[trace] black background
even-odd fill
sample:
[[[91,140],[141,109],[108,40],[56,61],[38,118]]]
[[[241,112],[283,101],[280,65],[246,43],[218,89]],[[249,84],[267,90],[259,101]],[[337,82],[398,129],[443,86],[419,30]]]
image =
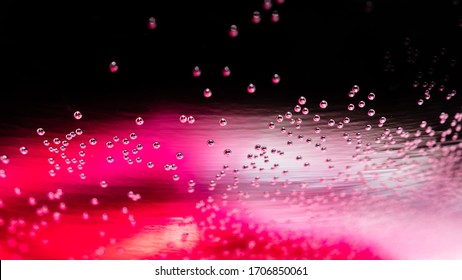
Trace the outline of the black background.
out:
[[[257,85],[257,96],[277,90],[297,95],[305,90],[323,90],[324,94],[331,92],[346,91],[354,84],[388,90],[390,95],[401,94],[397,88],[409,86],[415,73],[425,68],[442,47],[447,48],[448,56],[458,59],[462,34],[459,27],[460,11],[458,1],[442,0],[424,1],[410,0],[368,1],[374,5],[367,12],[368,2],[359,0],[325,1],[286,0],[283,5],[275,3],[270,11],[263,10],[261,0],[199,1],[115,1],[104,4],[100,2],[48,4],[38,1],[31,3],[16,1],[4,1],[1,9],[1,52],[2,82],[0,86],[4,108],[8,109],[8,102],[20,101],[23,106],[34,105],[38,102],[94,102],[99,98],[120,98],[149,95],[153,98],[160,98],[168,92],[169,97],[181,98],[191,96],[203,98],[201,92],[207,87],[214,89],[214,98],[233,96],[240,90],[245,94],[245,88],[250,82]],[[406,65],[404,42],[407,36],[422,55],[413,67]],[[386,64],[384,57],[386,52],[391,52],[396,70],[391,74],[384,71]],[[239,27],[239,36],[233,39],[227,35],[231,23]],[[253,11],[262,12],[262,22],[257,25],[250,22]],[[221,69],[226,65],[230,66],[233,75],[228,79],[221,77]],[[270,81],[273,73],[281,74],[282,79],[277,89]],[[152,16],[156,18],[158,25],[155,30],[147,29],[147,20]],[[197,65],[201,67],[203,75],[198,79],[192,77],[192,68]],[[272,23],[269,18],[274,9],[280,13],[280,22]],[[116,60],[120,67],[118,72],[110,73],[108,64]]]

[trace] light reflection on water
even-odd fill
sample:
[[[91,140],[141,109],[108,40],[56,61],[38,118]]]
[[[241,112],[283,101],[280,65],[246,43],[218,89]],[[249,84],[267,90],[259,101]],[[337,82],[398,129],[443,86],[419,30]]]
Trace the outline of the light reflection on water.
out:
[[[425,258],[441,257],[448,258],[459,257],[460,237],[452,233],[444,244],[436,237],[449,231],[461,233],[460,221],[460,163],[455,152],[461,149],[457,141],[446,143],[453,151],[430,147],[419,152],[429,139],[438,139],[427,135],[412,137],[422,120],[435,123],[434,112],[409,114],[400,108],[376,108],[375,117],[367,117],[368,106],[349,112],[345,105],[331,104],[325,109],[320,109],[318,103],[308,101],[309,115],[293,112],[293,105],[243,104],[233,103],[214,106],[200,104],[176,105],[172,107],[153,106],[144,112],[107,112],[94,109],[83,113],[84,117],[78,121],[66,114],[40,120],[47,133],[37,137],[35,121],[25,119],[20,126],[9,128],[10,135],[3,137],[2,153],[10,156],[10,162],[1,166],[7,176],[2,181],[1,197],[3,204],[2,250],[5,257],[46,258],[206,258],[215,254],[211,248],[228,248],[233,235],[228,227],[224,236],[212,238],[205,233],[221,214],[245,223],[264,225],[267,231],[296,232],[302,236],[329,240],[333,245],[343,240],[369,249],[385,258],[420,258],[413,246],[398,246],[412,236],[427,240],[427,244],[419,243],[421,256]],[[42,143],[44,139],[62,138],[77,127],[85,132],[71,140],[65,152],[67,158],[85,161],[80,171],[77,163],[66,163],[59,153],[50,153]],[[278,114],[283,115],[291,110],[294,118],[303,119],[299,129],[286,118],[281,124],[275,121]],[[327,124],[328,120],[342,121],[347,115],[352,120],[341,129]],[[61,167],[52,178],[48,172],[54,167],[46,161],[51,155]],[[194,124],[178,122],[181,114],[195,116]],[[51,200],[46,195],[61,188],[64,198]],[[415,138],[422,139],[419,148],[402,149],[413,144],[405,141]],[[412,135],[408,138],[397,137],[395,131],[399,126]],[[388,127],[396,143],[384,138],[376,142]],[[428,225],[444,219],[450,225],[431,229]],[[105,143],[117,135],[120,139],[113,148],[107,148]],[[17,145],[27,145],[30,153],[21,156]],[[387,116],[387,121],[382,128],[377,126],[380,116]],[[188,192],[188,180],[195,180],[194,192]],[[27,199],[34,196],[40,202],[30,207]],[[36,214],[41,205],[46,205],[49,213]],[[127,150],[133,165],[123,158],[122,150]],[[165,170],[165,164],[177,164],[177,170]],[[134,120],[141,115],[144,125],[137,126]],[[103,179],[109,183],[106,189],[98,185]],[[219,126],[220,118],[226,118],[227,126]],[[95,196],[100,203],[93,207],[90,202]],[[55,211],[62,214],[57,222],[53,220]],[[154,140],[161,143],[159,150],[152,147]],[[319,122],[312,121],[315,114],[322,116]],[[180,160],[174,156],[181,151],[185,157]],[[88,144],[91,138],[97,138],[97,145]],[[268,129],[268,122],[275,122],[275,129]],[[108,163],[106,157],[114,156],[114,163]],[[65,202],[66,210],[59,208],[59,202]],[[213,146],[206,145],[209,139],[216,141]],[[271,255],[271,251],[262,250],[261,255]],[[149,160],[155,164],[153,168],[146,167]],[[89,215],[88,221],[82,219],[83,212]],[[243,258],[254,256],[241,253],[237,255]],[[18,220],[25,221],[25,225],[17,227]],[[232,151],[229,156],[224,155],[225,148]],[[370,131],[364,130],[367,124],[373,125]],[[87,144],[85,150],[78,146],[82,142]],[[130,139],[130,133],[136,133],[136,139]],[[238,210],[239,216],[227,215]],[[181,220],[187,217],[188,223],[182,225]],[[310,254],[308,258],[326,257]],[[143,148],[133,152],[139,143]],[[73,167],[73,173],[66,171],[69,166]],[[131,142],[123,145],[123,137]],[[22,194],[14,193],[18,186]],[[180,176],[178,181],[173,180],[174,175]],[[217,258],[233,257],[227,254]],[[211,209],[218,213],[210,216]],[[216,183],[212,190],[211,181]]]

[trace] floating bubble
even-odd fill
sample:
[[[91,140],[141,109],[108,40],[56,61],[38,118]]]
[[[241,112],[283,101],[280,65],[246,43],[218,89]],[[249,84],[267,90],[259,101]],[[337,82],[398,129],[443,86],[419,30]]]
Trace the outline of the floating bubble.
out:
[[[204,97],[209,98],[212,96],[212,91],[208,88],[206,88],[203,93]]]
[[[231,71],[229,67],[227,66],[225,66],[222,71],[223,76],[226,77],[227,77],[231,75]]]
[[[105,188],[109,185],[108,184],[106,181],[102,180],[101,182],[100,180],[100,187]]]
[[[182,152],[178,152],[176,155],[176,157],[179,161],[180,160],[184,158],[184,156]]]
[[[334,126],[336,122],[334,121],[336,120],[331,119],[328,121],[328,125],[330,126]]]
[[[180,123],[186,123],[188,119],[185,115],[181,115],[179,118]]]
[[[114,73],[118,71],[119,67],[117,63],[114,61],[112,62],[111,62],[109,66],[110,72]]]
[[[209,146],[213,146],[215,143],[216,142],[212,139],[208,139],[210,140],[207,140],[207,145]]]
[[[147,167],[149,168],[153,168],[154,167],[154,163],[150,161],[148,162],[147,163]]]
[[[263,9],[268,10],[270,10],[272,7],[272,0],[263,0]]]
[[[193,76],[196,77],[200,77],[201,75],[201,70],[199,66],[195,66],[193,69]]]
[[[19,148],[21,154],[25,155],[29,152],[28,151],[27,147],[23,147],[25,146],[21,147],[20,146],[20,150]]]
[[[252,17],[252,22],[256,24],[260,23],[261,21],[261,15],[259,11],[254,11]]]
[[[189,116],[188,118],[188,122],[189,124],[193,124],[195,122],[195,118],[193,116]]]
[[[319,107],[323,109],[327,108],[328,104],[327,101],[323,100],[321,101],[319,106],[321,106]]]
[[[160,148],[160,143],[158,141],[154,141],[156,142],[153,142],[152,146],[153,144],[153,148],[158,149]]]
[[[368,112],[369,117],[370,116],[374,116],[375,114],[375,110],[374,109],[370,109]]]
[[[96,138],[91,138],[89,141],[90,144],[92,145],[96,145],[97,141]]]
[[[419,106],[422,105],[423,105],[424,101],[423,99],[419,99],[417,103]]]
[[[135,121],[137,125],[143,125],[144,123],[144,122],[143,118],[139,117],[135,119]]]
[[[82,113],[80,111],[76,111],[75,113],[74,111],[74,117],[76,120],[80,120],[82,117]]]
[[[43,128],[39,128],[37,129],[37,133],[39,136],[43,136],[45,134],[45,130]]]
[[[155,18],[154,17],[150,17],[148,20],[148,27],[150,30],[154,30],[157,26],[157,23]]]
[[[366,104],[364,101],[360,101],[358,104],[359,109],[360,108],[364,108]]]
[[[114,162],[114,158],[112,156],[108,156],[106,159],[108,163],[113,163]]]
[[[271,21],[275,23],[278,22],[279,22],[280,18],[279,12],[275,10],[274,10],[271,15]]]
[[[278,74],[274,74],[272,78],[272,82],[275,84],[278,84],[280,81],[280,76]]]
[[[305,107],[305,108],[302,109],[302,113],[303,115],[307,115],[309,113],[309,109]]]
[[[353,111],[355,107],[354,104],[349,104],[347,108],[349,111]]]
[[[368,94],[368,99],[371,100],[371,101],[375,99],[375,93],[372,92]]]
[[[225,118],[221,118],[219,122],[219,125],[222,126],[226,126],[227,124],[227,120]]]
[[[386,117],[382,117],[379,119],[379,123],[384,124],[386,121],[387,120]]]
[[[235,25],[231,25],[229,31],[229,36],[232,37],[237,37],[238,35],[238,27]]]
[[[130,133],[129,137],[130,135],[130,139],[135,140],[137,138],[137,134],[133,132],[131,133]]]
[[[321,117],[320,116],[316,114],[317,115],[313,116],[313,121],[318,122],[320,121]]]
[[[255,85],[251,83],[251,84],[248,85],[247,89],[248,93],[252,94],[253,93],[257,90],[256,89]]]
[[[290,112],[286,112],[285,114],[285,118],[288,119],[292,118],[292,113]]]
[[[228,156],[232,153],[231,149],[225,149],[224,151],[224,155],[227,156]]]
[[[281,122],[283,121],[284,117],[281,115],[279,115],[276,117],[276,121],[280,123]]]

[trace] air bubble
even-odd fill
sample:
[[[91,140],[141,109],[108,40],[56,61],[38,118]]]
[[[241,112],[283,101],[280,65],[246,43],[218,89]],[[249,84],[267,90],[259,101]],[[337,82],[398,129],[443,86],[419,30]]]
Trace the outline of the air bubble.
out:
[[[201,70],[199,66],[195,66],[193,69],[193,75],[194,77],[198,77],[201,76]]]
[[[272,78],[272,82],[275,84],[278,84],[280,81],[280,76],[278,74],[274,74]]]
[[[260,23],[261,21],[261,15],[259,11],[254,11],[252,17],[252,22],[256,24]]]
[[[368,112],[369,117],[370,116],[374,116],[375,114],[375,110],[374,109],[370,109]]]
[[[323,100],[321,101],[319,106],[321,106],[319,107],[323,109],[327,108],[328,104],[327,101]]]
[[[37,129],[37,133],[39,136],[43,136],[45,134],[45,130],[43,128],[39,128]]]
[[[206,88],[203,93],[204,97],[209,98],[212,96],[212,91],[208,88]]]
[[[215,143],[216,142],[212,139],[210,139],[207,141],[207,145],[209,146],[213,146]]]
[[[143,125],[144,123],[144,122],[143,118],[139,117],[135,119],[135,121],[137,125]]]
[[[231,25],[229,31],[229,36],[232,37],[237,37],[238,35],[238,27],[235,25]]]
[[[275,10],[275,11],[272,12],[271,17],[271,21],[275,23],[275,22],[279,22],[280,18],[279,12]]]
[[[180,160],[184,158],[184,156],[182,152],[178,152],[176,155],[176,157],[179,161]]]
[[[231,75],[231,71],[229,67],[227,66],[225,66],[222,71],[223,76],[226,77],[227,77]]]
[[[371,100],[371,101],[375,99],[375,93],[372,92],[368,94],[368,99]]]
[[[82,113],[80,111],[76,111],[75,113],[74,111],[74,117],[76,120],[80,120],[82,117]]]
[[[188,118],[188,122],[189,124],[193,124],[195,122],[195,118],[193,116],[189,116]]]
[[[28,151],[27,147],[23,147],[25,146],[21,147],[20,146],[20,150],[19,148],[21,154],[25,155],[29,152]]]
[[[181,115],[179,118],[180,123],[186,123],[188,119],[185,115]]]
[[[226,126],[227,124],[227,120],[225,118],[221,118],[219,122],[219,125],[222,126]]]
[[[253,93],[257,90],[256,89],[255,85],[251,83],[251,84],[248,85],[247,89],[248,93],[252,94]]]
[[[118,71],[119,67],[117,63],[114,61],[112,62],[111,62],[109,66],[110,72],[114,73]]]
[[[153,144],[153,148],[158,149],[160,148],[160,143],[158,141],[154,141],[156,142],[153,142],[152,146]]]
[[[154,17],[150,17],[148,20],[148,27],[150,30],[154,30],[157,26],[157,23],[155,18]]]

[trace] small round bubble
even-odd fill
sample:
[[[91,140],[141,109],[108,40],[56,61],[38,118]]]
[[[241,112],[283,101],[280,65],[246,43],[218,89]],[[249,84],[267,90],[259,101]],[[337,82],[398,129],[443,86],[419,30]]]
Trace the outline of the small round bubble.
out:
[[[118,71],[119,66],[118,65],[115,61],[112,61],[109,66],[110,72],[114,73]]]
[[[80,120],[82,117],[82,113],[80,111],[76,111],[75,113],[74,111],[74,117],[76,120]]]
[[[229,36],[232,37],[237,37],[238,35],[238,27],[235,25],[231,25],[229,31]]]
[[[371,101],[375,99],[375,93],[372,92],[368,94],[368,99],[371,100]]]
[[[143,118],[139,117],[135,119],[135,121],[137,125],[143,125],[144,123],[144,122]]]
[[[20,149],[19,149],[21,154],[26,155],[28,153],[28,149],[27,148],[23,146],[24,147],[20,147]]]
[[[248,85],[247,89],[248,93],[252,94],[253,93],[257,90],[256,89],[255,85],[251,83],[251,84]]]
[[[375,114],[375,110],[374,109],[370,109],[368,112],[369,117],[370,116],[374,116]]]
[[[188,118],[188,122],[189,124],[193,124],[195,122],[195,118],[193,116],[189,116]]]
[[[206,88],[203,93],[204,97],[206,98],[210,98],[212,95],[212,91],[208,88]]]
[[[227,120],[225,118],[221,118],[219,121],[219,125],[222,126],[226,126],[227,124]]]
[[[275,84],[278,84],[280,81],[280,76],[278,74],[274,74],[272,78],[272,82]]]
[[[208,139],[210,140],[207,140],[207,145],[209,146],[213,146],[215,143],[216,142],[212,139]]]
[[[180,123],[186,123],[188,119],[185,115],[181,115],[179,118]]]
[[[158,141],[154,141],[156,142],[153,142],[153,148],[157,149],[160,148],[160,143]]]
[[[39,128],[37,129],[37,133],[39,136],[43,136],[45,134],[45,130],[43,128]]]
[[[328,104],[327,101],[323,100],[321,101],[319,106],[321,106],[319,107],[323,109],[327,108]]]
[[[193,76],[195,77],[199,77],[201,74],[201,70],[199,66],[195,66],[193,69]]]
[[[226,77],[227,77],[231,75],[231,71],[229,67],[227,66],[225,66],[222,71],[223,76]]]

